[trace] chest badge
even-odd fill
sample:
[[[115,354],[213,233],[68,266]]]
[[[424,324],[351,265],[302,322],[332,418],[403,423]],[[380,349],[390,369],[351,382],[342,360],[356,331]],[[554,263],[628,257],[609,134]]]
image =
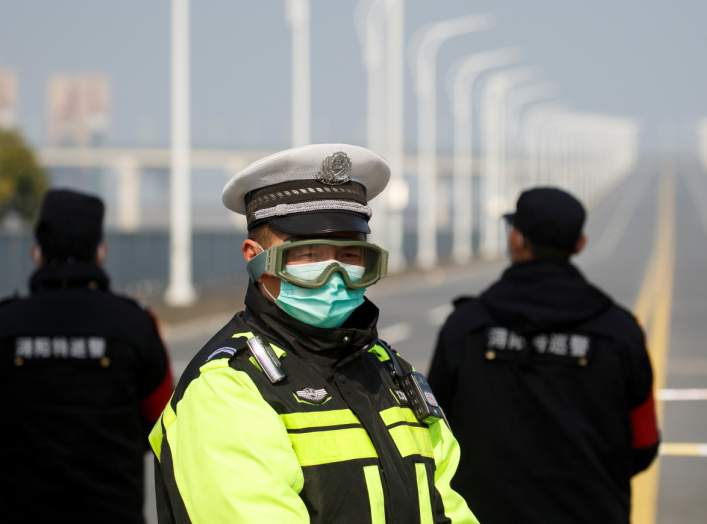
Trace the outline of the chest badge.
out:
[[[296,401],[303,403],[308,403],[317,405],[321,405],[329,401],[332,397],[325,388],[318,389],[310,388],[305,388],[295,392]]]

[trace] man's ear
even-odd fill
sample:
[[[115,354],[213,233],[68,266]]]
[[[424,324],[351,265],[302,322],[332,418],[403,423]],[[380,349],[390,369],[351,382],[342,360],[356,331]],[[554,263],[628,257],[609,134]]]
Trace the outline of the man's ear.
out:
[[[520,245],[524,251],[525,250],[532,251],[532,247],[530,242],[528,240],[523,234],[519,232],[520,244]]]
[[[509,239],[511,248],[515,251],[519,251],[524,250],[527,246],[527,241],[524,236],[520,231],[515,228],[511,228],[509,235]]]
[[[245,261],[248,262],[258,254],[263,251],[263,248],[254,240],[247,238],[242,242],[241,249]]]
[[[577,255],[583,251],[586,246],[588,240],[586,235],[584,234],[583,233],[577,241],[573,253],[573,255]]]
[[[44,262],[42,253],[40,245],[34,244],[32,247],[31,251],[31,255],[32,259],[35,264],[35,265],[39,266]]]
[[[532,246],[530,242],[521,231],[516,228],[512,228],[509,234],[509,244],[511,260],[514,262],[522,262],[534,259]]]
[[[108,249],[106,244],[105,242],[101,242],[98,246],[96,252],[96,261],[98,265],[103,265],[107,257],[107,253]]]

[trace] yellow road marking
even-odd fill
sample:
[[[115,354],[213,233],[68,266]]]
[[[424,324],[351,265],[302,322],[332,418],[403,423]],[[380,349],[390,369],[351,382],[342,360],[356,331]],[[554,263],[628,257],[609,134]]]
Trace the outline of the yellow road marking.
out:
[[[661,177],[657,221],[653,250],[634,309],[636,316],[647,331],[647,344],[650,351],[654,372],[654,386],[657,391],[664,388],[666,372],[666,364],[669,339],[673,293],[675,254],[674,236],[675,230],[675,185],[673,175]],[[656,460],[648,470],[634,478],[632,482],[632,523],[637,524],[655,524],[656,514],[660,461]],[[662,420],[663,409],[662,403],[657,406],[659,420]]]
[[[651,319],[653,311],[653,306],[656,287],[653,280],[656,272],[655,270],[657,259],[655,251],[649,260],[644,274],[644,278],[640,289],[638,298],[634,306],[634,313],[643,327],[647,326]]]
[[[658,207],[659,213],[657,217],[657,225],[655,230],[651,255],[645,270],[639,294],[634,306],[634,313],[644,328],[648,325],[652,317],[654,300],[657,289],[655,282],[656,269],[659,257],[658,256],[659,251],[658,247],[661,231],[658,225],[662,222],[660,212],[662,204],[663,185],[659,194]]]

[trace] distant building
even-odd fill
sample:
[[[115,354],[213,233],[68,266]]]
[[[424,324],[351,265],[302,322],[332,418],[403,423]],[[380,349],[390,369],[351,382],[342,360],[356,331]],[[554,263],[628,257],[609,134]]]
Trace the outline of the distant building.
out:
[[[104,141],[110,118],[110,85],[107,75],[99,73],[81,73],[79,74],[56,74],[51,77],[48,88],[48,142],[50,146],[100,146]]]
[[[17,123],[17,107],[18,87],[17,76],[14,71],[6,69],[0,69],[0,129],[12,129],[16,127]]]

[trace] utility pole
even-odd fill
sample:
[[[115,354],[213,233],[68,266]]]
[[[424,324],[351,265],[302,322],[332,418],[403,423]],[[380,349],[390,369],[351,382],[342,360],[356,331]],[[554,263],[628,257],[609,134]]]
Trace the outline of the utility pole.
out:
[[[190,167],[190,111],[189,106],[190,96],[189,82],[189,0],[172,0],[172,39],[171,138],[170,234],[170,255],[169,282],[165,297],[167,304],[175,306],[187,306],[194,302],[196,295],[193,285],[192,274]]]
[[[483,232],[481,246],[481,253],[484,258],[495,258],[501,253],[501,212],[508,206],[507,195],[503,193],[506,162],[507,132],[506,126],[507,104],[508,92],[518,84],[526,81],[533,70],[529,68],[523,68],[504,72],[494,73],[487,83],[481,107],[482,129],[484,140],[484,168],[483,172],[485,191],[484,199],[485,205]]]
[[[286,0],[286,12],[291,31],[291,75],[292,83],[291,90],[292,142],[293,148],[311,143],[310,128],[311,111],[310,68],[310,0]]]
[[[417,262],[421,268],[430,269],[437,263],[437,165],[436,58],[441,45],[451,38],[491,28],[494,21],[489,15],[471,15],[434,23],[420,29],[413,37],[412,51],[417,99],[418,158],[417,167],[418,216],[417,221],[418,239]]]
[[[472,257],[472,234],[474,229],[473,208],[477,200],[473,182],[475,166],[473,159],[473,124],[474,120],[473,101],[475,83],[481,75],[490,69],[508,66],[519,59],[520,53],[515,47],[474,53],[464,58],[451,72],[450,78],[451,96],[451,111],[454,126],[453,175],[453,206],[454,212],[452,257],[455,263],[460,264],[467,263]]]
[[[404,71],[404,0],[386,0],[387,14],[387,62],[386,66],[387,78],[386,86],[387,94],[387,110],[386,127],[387,157],[391,170],[391,179],[385,201],[387,209],[387,245],[390,256],[390,268],[392,272],[401,271],[405,265],[403,250],[404,231],[403,212],[409,202],[409,189],[404,177],[404,106],[405,94]]]
[[[366,72],[367,86],[366,139],[368,148],[379,154],[383,154],[386,149],[385,134],[385,116],[386,96],[385,81],[384,24],[386,19],[383,9],[384,0],[359,0],[356,10],[355,23],[361,46],[363,62]],[[385,227],[387,211],[384,198],[388,195],[389,188],[385,193],[374,200],[369,204],[372,210],[370,240],[375,243],[386,244],[386,231]]]

